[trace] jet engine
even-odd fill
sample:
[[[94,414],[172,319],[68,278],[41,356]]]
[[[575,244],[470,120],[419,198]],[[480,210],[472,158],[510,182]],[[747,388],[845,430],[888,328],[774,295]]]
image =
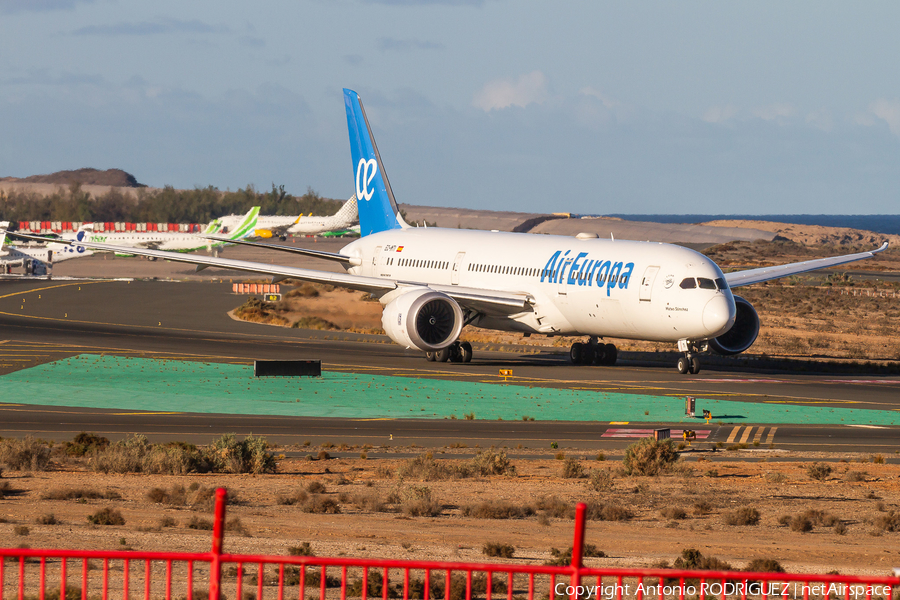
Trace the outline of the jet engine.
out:
[[[736,311],[736,316],[734,324],[730,330],[714,339],[709,340],[709,345],[711,349],[720,354],[727,355],[737,354],[746,351],[755,341],[758,335],[760,326],[760,320],[753,306],[746,300],[738,296],[734,296]]]
[[[404,293],[393,300],[384,308],[382,319],[383,328],[388,336],[397,343],[408,348],[415,348],[422,351],[437,351],[450,345],[457,340],[463,325],[463,317],[462,310],[454,299],[442,293],[422,288]]]

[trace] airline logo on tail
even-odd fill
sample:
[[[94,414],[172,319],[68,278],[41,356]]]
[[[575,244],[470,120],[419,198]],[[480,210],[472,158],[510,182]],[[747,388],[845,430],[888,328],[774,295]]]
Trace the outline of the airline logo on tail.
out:
[[[343,89],[351,150],[352,166],[354,170],[356,195],[360,202],[358,203],[361,232],[363,236],[388,230],[409,227],[400,216],[387,176],[362,104],[357,93],[348,89]]]
[[[372,181],[378,171],[377,161],[374,159],[367,160],[361,157],[357,167],[356,184],[356,194],[358,199],[370,200],[375,191],[374,189],[369,189],[369,185]]]

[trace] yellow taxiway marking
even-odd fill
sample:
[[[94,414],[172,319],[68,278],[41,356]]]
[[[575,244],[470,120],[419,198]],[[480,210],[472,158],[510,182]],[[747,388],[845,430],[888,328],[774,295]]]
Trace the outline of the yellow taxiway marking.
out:
[[[739,443],[743,444],[747,442],[749,436],[753,429],[753,427],[747,427],[740,440]]]
[[[769,431],[769,433],[765,443],[769,444],[773,443],[775,433],[778,428],[779,427],[771,427]]]
[[[100,283],[106,283],[104,282],[97,281],[93,282],[82,282],[61,284],[17,292],[0,296],[1,299],[24,295],[25,294],[29,294],[57,288],[66,287],[86,285],[90,285]]]
[[[755,435],[753,439],[753,443],[757,445],[758,445],[764,432],[765,432],[765,427],[761,427],[757,429],[757,433]]]
[[[108,414],[119,416],[126,416],[135,415],[139,416],[148,415],[171,415],[186,414],[183,412],[170,412],[160,411],[158,412],[130,412],[110,413]]]
[[[610,422],[610,425],[627,425],[631,422]]]
[[[729,436],[726,441],[726,443],[732,443],[734,440],[737,434],[740,430],[742,426],[738,426],[733,428]]]

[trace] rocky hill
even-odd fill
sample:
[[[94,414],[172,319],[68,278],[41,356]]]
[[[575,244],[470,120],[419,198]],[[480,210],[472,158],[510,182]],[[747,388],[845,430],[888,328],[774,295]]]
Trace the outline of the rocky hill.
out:
[[[0,182],[17,183],[40,183],[67,186],[73,183],[80,183],[84,185],[90,185],[133,188],[147,187],[138,182],[134,176],[120,169],[112,169],[102,170],[91,168],[83,168],[75,170],[61,171],[44,175],[35,175],[23,178],[8,177],[0,178]]]

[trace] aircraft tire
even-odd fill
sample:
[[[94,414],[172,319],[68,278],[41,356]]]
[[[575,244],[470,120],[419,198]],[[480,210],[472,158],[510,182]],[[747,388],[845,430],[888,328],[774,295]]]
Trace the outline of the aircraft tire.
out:
[[[436,361],[436,353],[434,352],[429,351],[424,353],[427,361],[432,362]]]
[[[435,358],[436,362],[446,362],[450,359],[451,355],[451,350],[449,346],[435,352]]]
[[[607,360],[605,345],[603,344],[598,344],[594,349],[593,364],[600,366],[605,365]]]
[[[463,362],[463,358],[459,342],[456,342],[450,346],[450,361],[455,363],[459,363]]]
[[[460,352],[462,359],[462,363],[470,363],[472,359],[473,355],[473,350],[471,344],[468,342],[462,342],[460,345]]]
[[[609,343],[604,345],[605,362],[603,364],[609,366],[613,366],[617,361],[617,347],[613,344]]]
[[[587,343],[584,343],[582,349],[582,356],[580,364],[585,365],[591,365],[594,363],[596,355],[596,351],[595,347]]]
[[[689,370],[690,374],[697,375],[700,371],[700,362],[698,358],[692,357],[690,360],[690,366]]]
[[[571,364],[576,365],[582,364],[584,344],[577,342],[572,344],[569,357]]]
[[[690,363],[687,357],[683,356],[678,358],[677,365],[677,369],[680,374],[687,374],[690,368]]]

